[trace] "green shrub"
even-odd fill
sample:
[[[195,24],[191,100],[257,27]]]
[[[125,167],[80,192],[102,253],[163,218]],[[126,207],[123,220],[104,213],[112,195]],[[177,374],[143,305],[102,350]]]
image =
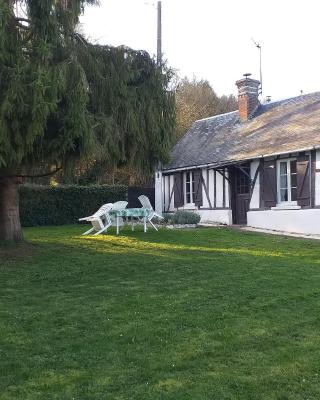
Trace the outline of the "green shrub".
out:
[[[196,224],[200,222],[201,216],[198,214],[194,212],[188,211],[184,211],[180,210],[182,211],[178,211],[173,214],[165,214],[164,217],[166,222],[172,224]]]
[[[75,223],[78,219],[92,214],[103,204],[127,199],[127,186],[121,186],[100,185],[84,186],[56,186],[22,185],[20,188],[20,214],[22,226],[61,225]]]

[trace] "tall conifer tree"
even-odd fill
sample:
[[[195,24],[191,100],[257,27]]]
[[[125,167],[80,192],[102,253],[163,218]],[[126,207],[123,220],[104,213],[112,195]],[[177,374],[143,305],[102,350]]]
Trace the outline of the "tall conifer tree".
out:
[[[79,16],[86,4],[95,4],[97,0],[0,0],[0,240],[22,240],[19,216],[18,197],[18,185],[36,169],[39,175],[52,173],[62,168],[71,170],[79,160],[90,157],[101,158],[111,165],[130,164],[149,172],[158,162],[167,160],[175,128],[174,100],[167,88],[170,72],[164,68],[159,68],[147,53],[126,48],[114,48],[90,44],[75,31]],[[25,14],[16,13],[17,2],[22,6]]]

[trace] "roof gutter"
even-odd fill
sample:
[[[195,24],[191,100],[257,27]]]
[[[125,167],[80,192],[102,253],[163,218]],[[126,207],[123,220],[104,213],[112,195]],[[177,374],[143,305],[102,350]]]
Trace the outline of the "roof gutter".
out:
[[[222,164],[220,163],[205,163],[207,164],[194,165],[182,167],[171,169],[163,169],[162,172],[166,173],[182,171],[183,170],[188,170],[195,169],[212,167],[217,166]]]
[[[237,163],[240,163],[251,160],[264,158],[282,155],[290,153],[293,153],[307,151],[320,149],[320,145],[316,145],[318,146],[313,146],[305,148],[302,148],[294,150],[275,153],[265,154],[238,160],[229,160],[213,163],[209,163],[182,167],[169,169],[163,169],[162,172],[165,173],[169,173],[188,170],[194,169],[205,168],[212,168],[226,166]]]
[[[263,158],[275,156],[291,153],[295,153],[300,152],[314,150],[320,149],[320,145],[316,145],[318,146],[313,146],[305,148],[298,149],[294,150],[281,152],[277,153],[265,154],[266,155],[257,156],[249,159],[258,158]]]

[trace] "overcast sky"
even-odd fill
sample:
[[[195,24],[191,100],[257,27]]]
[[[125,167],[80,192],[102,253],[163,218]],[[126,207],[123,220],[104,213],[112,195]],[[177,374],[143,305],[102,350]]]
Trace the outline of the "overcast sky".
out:
[[[320,0],[314,0],[178,0],[162,0],[162,8],[163,54],[169,65],[178,70],[181,76],[195,77],[208,80],[218,94],[236,94],[235,81],[241,78],[243,73],[251,72],[253,78],[259,78],[259,51],[252,42],[252,38],[262,46],[263,96],[272,95],[272,100],[299,95],[301,90],[306,93],[320,90]],[[156,1],[148,0],[100,0],[101,6],[87,8],[81,20],[85,34],[92,40],[102,44],[117,45],[126,45],[135,49],[143,49],[154,55],[156,51]]]

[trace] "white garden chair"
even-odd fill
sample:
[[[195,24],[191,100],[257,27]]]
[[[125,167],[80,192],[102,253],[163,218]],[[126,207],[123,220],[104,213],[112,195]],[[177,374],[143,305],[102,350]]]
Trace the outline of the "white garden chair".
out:
[[[142,195],[138,197],[139,200],[142,205],[142,207],[148,209],[149,211],[149,213],[147,217],[147,220],[152,226],[156,231],[158,231],[157,227],[153,224],[152,220],[155,216],[156,217],[160,219],[164,219],[162,216],[155,212],[152,206],[148,197],[144,195]]]
[[[112,209],[113,210],[121,210],[126,208],[128,204],[128,202],[126,201],[118,201],[114,203],[113,202]]]
[[[128,204],[128,202],[126,201],[116,201],[112,206],[112,211],[117,210],[122,210],[126,208]],[[117,217],[113,216],[111,216],[111,225],[113,226],[117,226]],[[124,225],[124,221],[122,217],[118,217],[118,228]]]
[[[87,235],[95,231],[94,235],[98,235],[106,230],[111,226],[112,222],[108,212],[112,209],[113,205],[112,203],[107,203],[100,207],[99,210],[92,215],[87,217],[81,218],[80,217],[79,221],[86,221],[91,223],[92,224],[92,228],[91,228],[87,231],[83,233],[83,235]]]

